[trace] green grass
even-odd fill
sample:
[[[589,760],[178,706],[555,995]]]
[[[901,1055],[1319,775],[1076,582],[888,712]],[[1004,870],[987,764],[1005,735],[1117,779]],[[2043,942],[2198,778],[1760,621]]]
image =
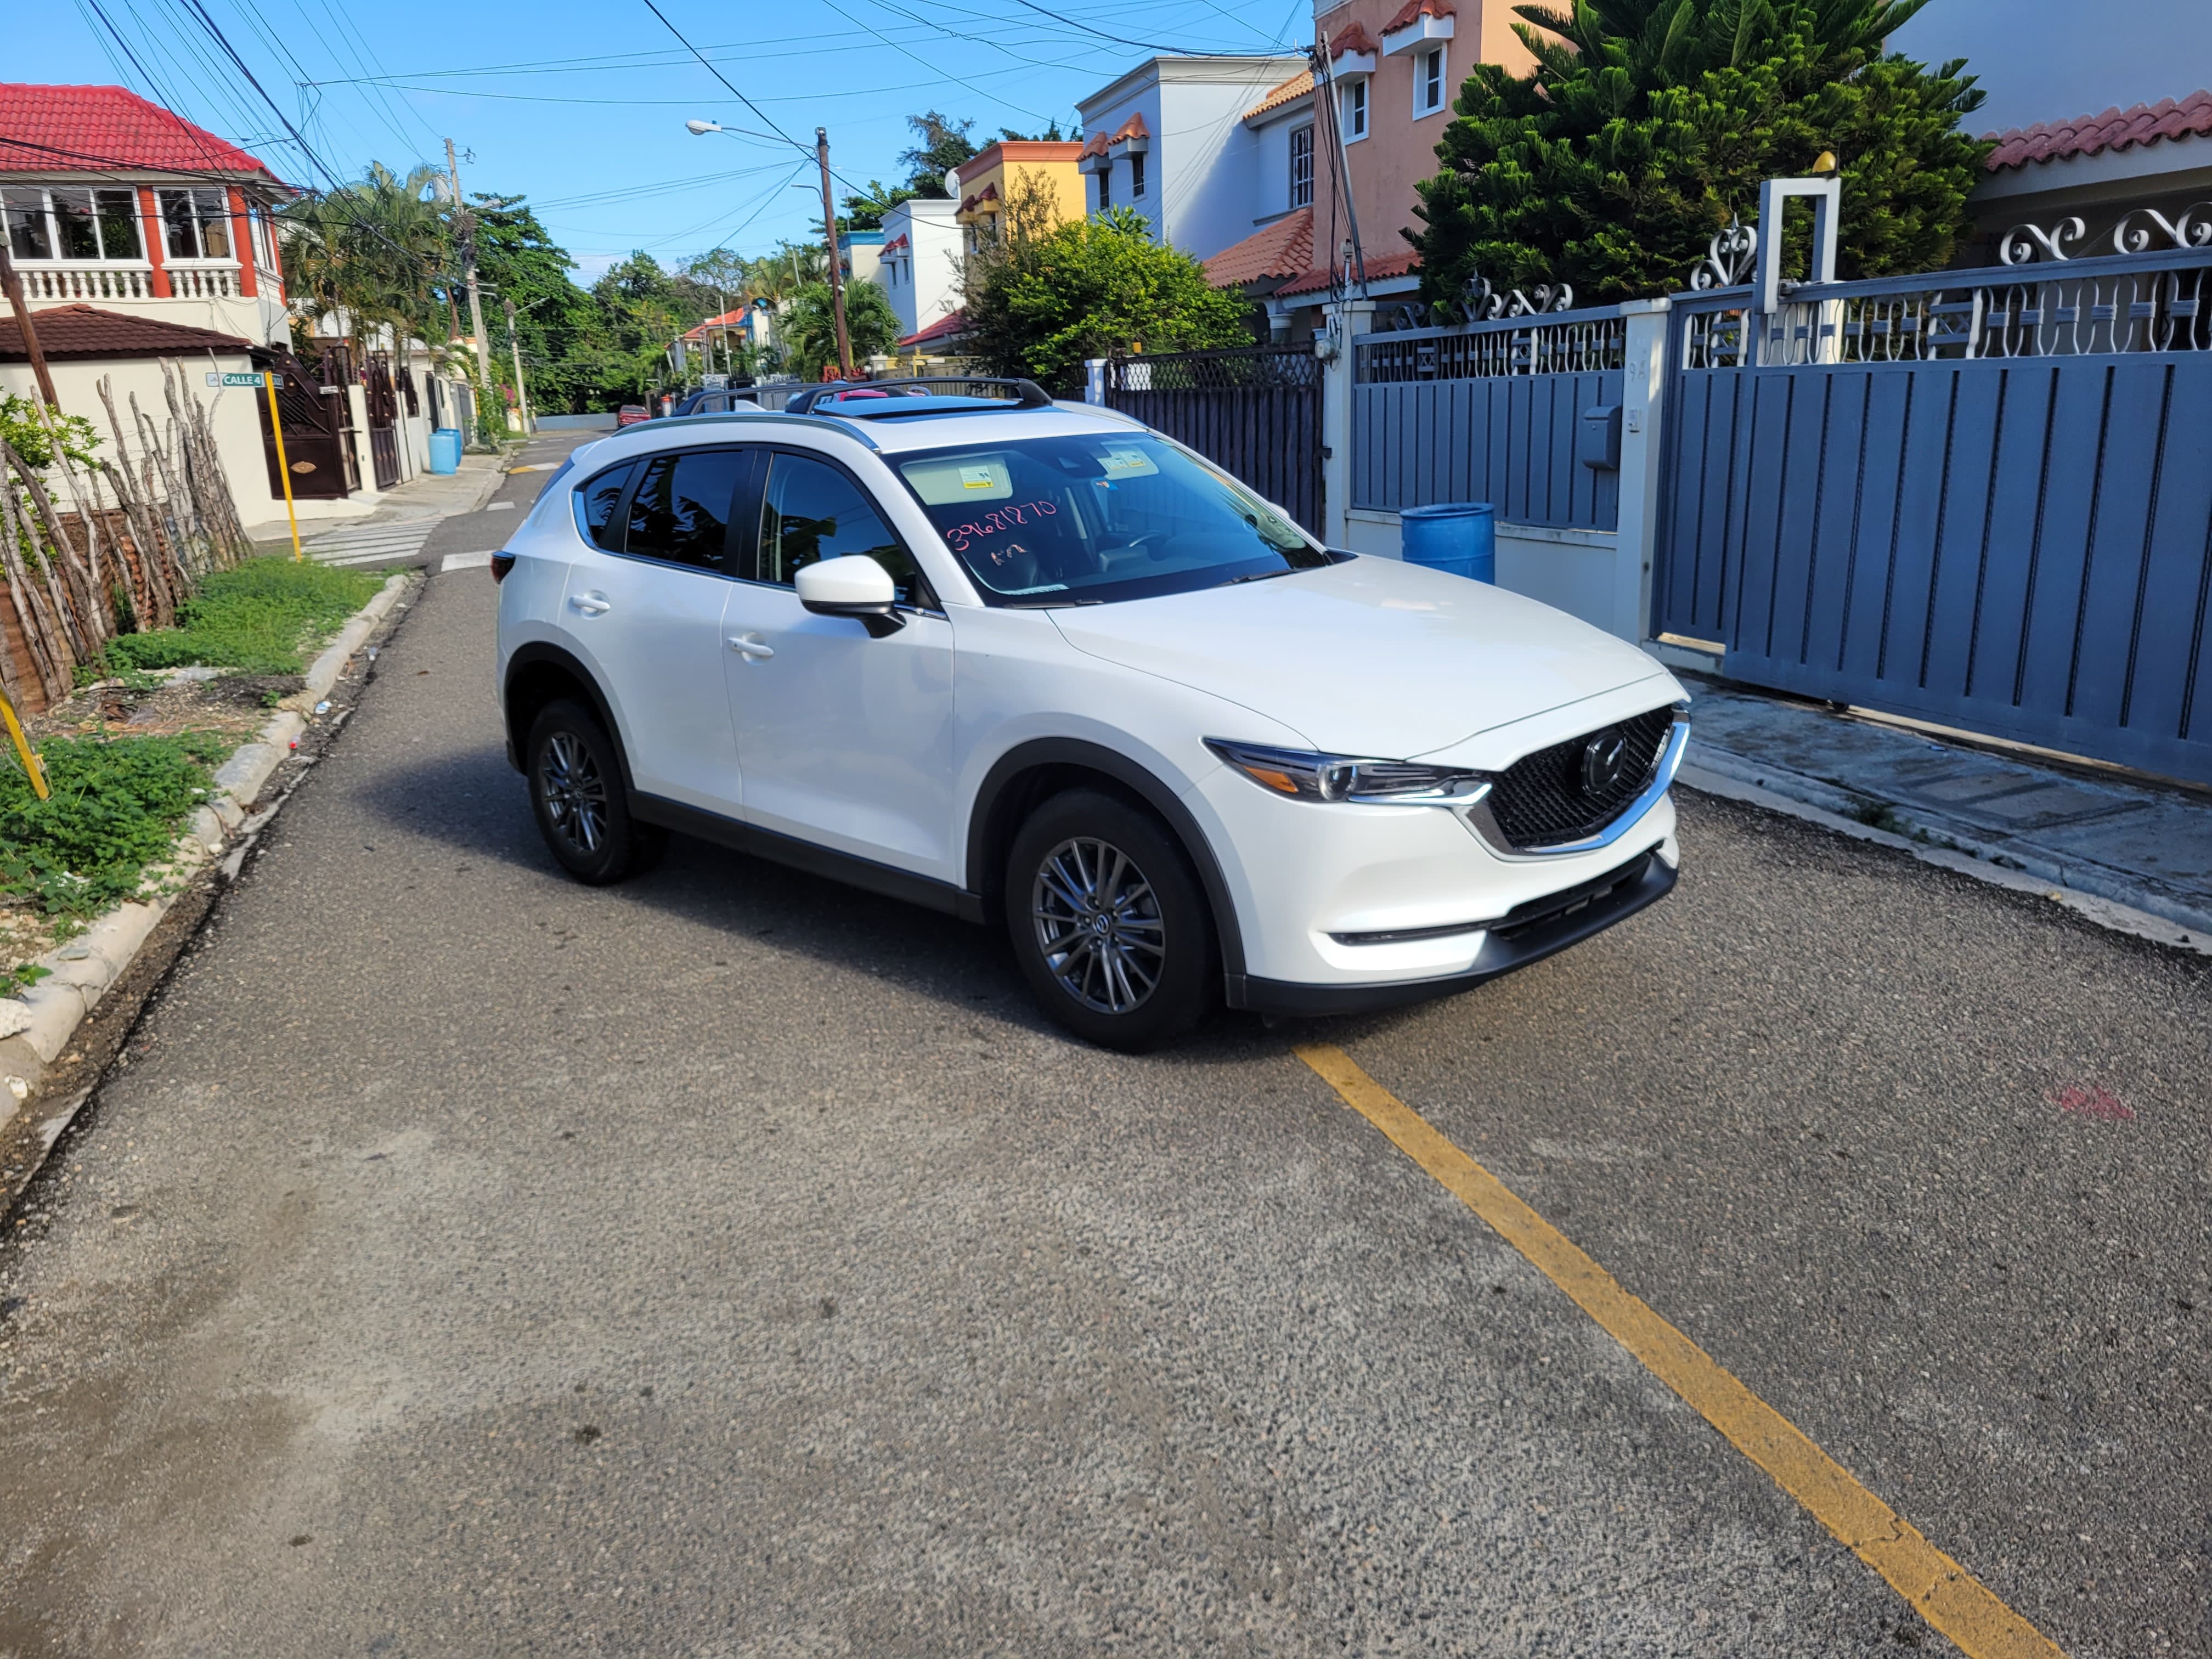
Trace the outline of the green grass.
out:
[[[249,673],[289,674],[303,672],[305,653],[326,639],[380,590],[386,577],[279,556],[252,559],[232,570],[211,574],[184,608],[177,628],[120,635],[109,643],[106,653],[112,669],[122,671],[200,665],[228,668]]]
[[[167,860],[187,817],[209,795],[212,770],[227,754],[230,742],[214,734],[188,733],[175,737],[49,739],[39,746],[52,797],[40,801],[18,764],[0,763],[0,893],[31,901],[49,915],[88,918],[137,894],[147,866]]]

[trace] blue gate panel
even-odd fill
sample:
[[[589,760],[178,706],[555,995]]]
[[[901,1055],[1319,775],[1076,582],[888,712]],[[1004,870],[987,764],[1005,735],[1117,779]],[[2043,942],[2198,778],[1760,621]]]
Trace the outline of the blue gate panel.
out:
[[[2212,352],[2140,353],[2027,359],[1948,359],[1679,372],[1670,415],[1656,618],[1661,631],[1723,642],[1725,671],[1737,678],[2212,781],[2212,467],[2203,459],[2212,423]],[[1550,410],[1539,406],[1522,425],[1539,428]]]
[[[1610,531],[1618,525],[1618,474],[1583,465],[1575,457],[1579,413],[1585,406],[1620,401],[1624,381],[1618,369],[1584,373],[1356,384],[1353,388],[1352,481],[1354,507],[1390,511],[1446,501],[1476,500],[1495,503],[1501,521]]]

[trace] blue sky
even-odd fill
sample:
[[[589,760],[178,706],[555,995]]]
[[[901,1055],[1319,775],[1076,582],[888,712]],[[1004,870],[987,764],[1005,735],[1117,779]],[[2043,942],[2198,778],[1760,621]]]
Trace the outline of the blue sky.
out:
[[[1073,12],[1054,0],[1032,11],[1016,0],[800,0],[738,9],[694,0],[656,0],[669,18],[760,111],[756,115],[688,52],[642,0],[543,0],[490,9],[407,0],[197,0],[329,169],[351,177],[374,159],[395,167],[442,159],[447,136],[462,149],[464,189],[526,192],[587,278],[635,247],[667,262],[725,243],[749,254],[804,235],[820,213],[811,159],[814,126],[829,127],[836,171],[854,182],[898,179],[907,114],[932,107],[975,120],[976,137],[1074,122],[1073,104],[1161,46],[1254,53],[1301,44],[1311,31],[1310,0],[1098,0]],[[12,8],[5,79],[125,84],[252,150],[291,182],[323,182],[200,20],[192,0],[72,0],[72,3]],[[683,125],[691,116],[744,128],[761,137],[691,137]],[[769,134],[762,116],[805,146],[805,155]]]

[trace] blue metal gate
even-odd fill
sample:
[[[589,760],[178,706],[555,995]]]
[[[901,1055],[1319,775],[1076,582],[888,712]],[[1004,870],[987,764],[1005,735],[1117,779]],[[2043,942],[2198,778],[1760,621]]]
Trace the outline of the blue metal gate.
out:
[[[1655,631],[1722,646],[1729,677],[2209,781],[2212,775],[2212,249],[1802,288],[1771,317],[1749,311],[1747,289],[1684,296],[1675,301]]]

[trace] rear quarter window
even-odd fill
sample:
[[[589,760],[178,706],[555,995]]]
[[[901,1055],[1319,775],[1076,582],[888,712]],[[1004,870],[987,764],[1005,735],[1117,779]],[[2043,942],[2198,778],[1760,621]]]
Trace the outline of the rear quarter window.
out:
[[[593,476],[576,489],[574,495],[578,529],[586,540],[608,552],[622,551],[624,526],[616,513],[635,464],[635,460],[621,463]]]

